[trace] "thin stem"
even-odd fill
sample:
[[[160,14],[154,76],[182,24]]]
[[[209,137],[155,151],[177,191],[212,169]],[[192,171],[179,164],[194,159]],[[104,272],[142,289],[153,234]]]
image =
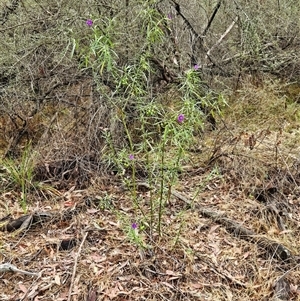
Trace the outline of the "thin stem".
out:
[[[133,153],[133,144],[132,139],[127,126],[125,118],[125,114],[124,114],[123,110],[121,111],[122,121],[129,143],[129,145],[131,153]],[[136,173],[135,164],[132,164],[132,182],[133,188],[132,190],[134,202],[137,203],[137,198],[136,187],[137,189],[136,182]]]
[[[161,234],[161,223],[163,207],[163,196],[165,180],[165,175],[164,171],[165,167],[165,148],[167,139],[167,135],[169,131],[169,127],[167,124],[164,130],[164,134],[162,139],[161,150],[161,162],[160,181],[160,194],[159,203],[158,222],[158,232],[160,236]]]
[[[145,219],[147,219],[145,214],[143,210],[139,204],[137,198],[137,192],[136,173],[136,168],[134,163],[133,161],[131,165],[132,169],[132,174],[131,178],[132,182],[132,188],[130,189],[133,197],[133,201],[135,206],[135,211],[136,209],[136,208],[140,210]],[[122,118],[122,121],[129,143],[130,150],[133,154],[133,144],[131,136],[125,120],[125,115],[122,110],[121,114]]]
[[[153,231],[154,217],[154,208],[153,193],[151,188],[152,178],[152,173],[150,169],[150,160],[149,155],[147,152],[146,160],[147,164],[146,165],[148,169],[149,177],[149,181],[148,179],[150,186],[150,237],[152,238]]]
[[[164,181],[164,165],[165,147],[165,141],[163,141],[162,147],[161,162],[161,166],[160,183],[160,195],[159,204],[158,221],[158,232],[160,236],[161,234],[161,222],[163,206],[163,199]]]

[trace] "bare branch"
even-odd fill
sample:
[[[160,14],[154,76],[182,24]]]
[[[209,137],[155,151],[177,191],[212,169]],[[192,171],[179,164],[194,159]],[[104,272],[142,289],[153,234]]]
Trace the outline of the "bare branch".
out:
[[[214,10],[211,16],[205,29],[204,30],[202,35],[205,36],[211,25],[221,5],[221,0],[219,0],[219,1],[214,9]]]
[[[219,45],[229,32],[230,32],[237,21],[238,19],[238,18],[237,16],[226,30],[222,36],[221,34],[221,36],[217,42],[207,51],[206,56],[206,60],[209,57],[211,52]]]
[[[40,273],[24,271],[24,270],[19,269],[15,266],[9,263],[3,263],[5,264],[0,264],[0,272],[14,272],[19,273],[30,276],[40,276]]]

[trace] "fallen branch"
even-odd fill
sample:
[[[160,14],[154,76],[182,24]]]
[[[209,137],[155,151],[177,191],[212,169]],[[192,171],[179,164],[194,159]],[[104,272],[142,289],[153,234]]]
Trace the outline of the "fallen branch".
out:
[[[0,264],[0,272],[14,272],[19,273],[30,276],[40,276],[40,273],[30,272],[18,269],[17,267],[9,263],[3,263],[5,264]]]
[[[271,240],[248,229],[244,227],[239,223],[233,221],[225,217],[221,214],[202,208],[198,204],[197,208],[203,216],[211,218],[216,222],[224,226],[228,232],[232,233],[236,236],[248,241],[256,243],[260,247],[268,251],[271,255],[276,257],[276,258],[284,261],[293,259],[291,253],[286,247],[281,244]]]
[[[207,217],[224,226],[228,232],[232,233],[236,236],[248,241],[255,243],[260,247],[268,251],[270,255],[275,257],[283,261],[293,261],[295,258],[287,248],[281,244],[269,239],[268,238],[244,227],[240,224],[226,217],[222,214],[211,210],[205,209],[199,205],[195,205],[195,207],[201,215]],[[172,188],[171,193],[172,195],[181,200],[191,207],[193,202],[183,195]],[[143,186],[150,190],[152,188],[146,183],[142,182],[136,184],[139,186]]]

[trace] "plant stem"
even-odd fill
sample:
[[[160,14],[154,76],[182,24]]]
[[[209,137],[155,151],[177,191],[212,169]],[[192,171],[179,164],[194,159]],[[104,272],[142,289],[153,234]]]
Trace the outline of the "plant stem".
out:
[[[162,143],[161,163],[161,167],[160,182],[160,193],[159,204],[158,221],[158,232],[160,236],[161,234],[161,222],[163,206],[163,199],[164,181],[164,169],[165,145],[165,138]]]

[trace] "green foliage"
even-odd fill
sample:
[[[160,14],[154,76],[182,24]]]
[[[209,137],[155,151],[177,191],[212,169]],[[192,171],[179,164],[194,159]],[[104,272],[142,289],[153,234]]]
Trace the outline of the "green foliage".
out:
[[[117,60],[120,55],[116,52],[114,36],[110,34],[113,23],[117,26],[117,20],[109,20],[103,24],[108,24],[105,29],[99,29],[97,24],[92,30],[91,42],[88,50],[83,51],[81,55],[86,67],[92,68],[96,83],[105,71],[106,78],[112,78],[115,84],[117,97],[106,94],[105,97],[116,110],[116,118],[121,124],[128,143],[121,148],[114,144],[111,133],[107,130],[105,137],[107,144],[106,158],[116,166],[119,174],[132,194],[132,200],[134,205],[136,218],[140,215],[151,234],[156,230],[161,236],[163,232],[163,218],[166,204],[170,201],[170,191],[176,183],[183,163],[187,158],[187,151],[194,143],[194,132],[203,127],[204,112],[200,109],[206,108],[220,112],[223,102],[219,99],[211,98],[202,91],[204,86],[196,68],[187,71],[185,76],[181,77],[179,87],[180,95],[174,107],[164,105],[159,95],[153,95],[151,78],[155,71],[151,65],[151,59],[156,56],[152,46],[161,43],[165,37],[160,25],[166,20],[156,10],[149,6],[145,5],[139,16],[143,19],[142,33],[146,38],[142,46],[144,52],[138,53],[131,59],[132,63],[127,63],[120,67]],[[156,192],[150,194],[149,207],[146,211],[143,202],[139,199],[137,191],[138,185],[137,170],[140,166],[147,175],[147,185]],[[128,231],[133,240],[137,240],[136,230]]]
[[[1,163],[6,171],[6,176],[7,176],[6,180],[8,181],[8,186],[21,192],[21,198],[20,203],[24,211],[26,211],[27,205],[27,195],[31,189],[34,185],[33,179],[34,175],[34,154],[32,151],[30,143],[24,150],[19,163],[16,159],[4,159]]]
[[[137,245],[138,247],[142,248],[146,248],[146,245],[142,236],[139,232],[139,225],[136,223],[132,223],[129,228],[127,225],[127,235],[130,241]]]
[[[84,59],[85,67],[92,67],[94,72],[98,74],[102,74],[104,70],[110,73],[113,69],[115,60],[117,59],[117,55],[114,51],[114,43],[112,38],[114,30],[115,19],[103,19],[99,20],[101,27],[97,25],[93,26],[92,31],[90,43],[88,47],[82,51],[84,54]]]
[[[101,210],[112,209],[113,209],[113,204],[111,195],[110,195],[106,193],[105,192],[104,196],[100,197],[98,197],[99,203],[98,202],[98,206]]]
[[[144,32],[146,37],[146,44],[149,48],[150,46],[151,45],[156,44],[163,41],[164,37],[164,33],[161,25],[164,21],[164,20],[157,10],[152,8],[148,3],[144,9],[141,12],[139,17],[143,20],[142,27],[142,32]]]

